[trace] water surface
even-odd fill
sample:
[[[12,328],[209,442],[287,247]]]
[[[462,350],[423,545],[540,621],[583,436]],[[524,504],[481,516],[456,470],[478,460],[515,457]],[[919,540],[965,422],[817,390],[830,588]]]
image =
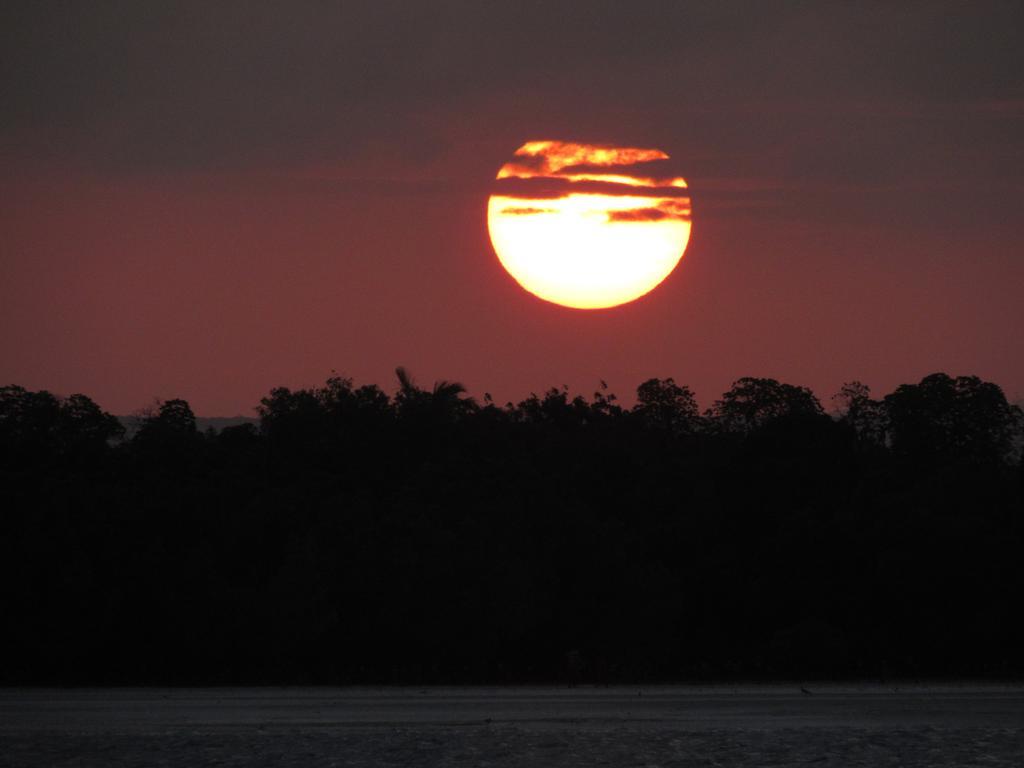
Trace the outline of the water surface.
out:
[[[501,766],[799,766],[1003,766],[1024,766],[1024,688],[1004,686],[810,686],[807,694],[796,685],[731,687],[491,688],[405,688],[349,689],[312,688],[0,690],[0,766],[151,765],[420,766],[460,765]]]

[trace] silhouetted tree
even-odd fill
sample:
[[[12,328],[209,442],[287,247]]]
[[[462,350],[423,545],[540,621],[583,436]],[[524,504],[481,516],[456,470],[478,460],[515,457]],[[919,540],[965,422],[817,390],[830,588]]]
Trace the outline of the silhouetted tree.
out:
[[[824,413],[820,403],[808,388],[781,383],[771,378],[744,377],[736,381],[728,392],[709,409],[708,415],[716,425],[728,431],[747,432],[778,418],[800,416],[817,416]]]
[[[649,425],[677,433],[691,433],[698,429],[701,421],[699,409],[693,394],[688,387],[676,384],[673,378],[661,379],[651,378],[639,385],[637,389],[637,402],[632,412]]]
[[[594,417],[601,418],[605,417],[614,419],[622,415],[623,409],[617,403],[618,398],[614,393],[610,392],[607,383],[601,379],[599,389],[594,393],[592,401],[590,405],[590,410]]]
[[[293,391],[285,387],[273,388],[267,397],[262,398],[257,409],[262,432],[275,443],[283,445],[291,449],[303,444],[307,447],[318,445],[324,438],[327,426],[326,414],[322,400],[315,391],[306,389]]]
[[[838,415],[841,421],[850,425],[861,441],[874,446],[881,446],[885,444],[887,429],[887,416],[884,404],[870,398],[870,387],[858,381],[843,384],[839,393],[832,397],[838,408]]]
[[[335,376],[331,376],[323,387],[316,390],[315,395],[327,416],[333,420],[338,427],[349,421],[378,421],[390,417],[390,398],[377,385],[366,385],[356,388],[351,379]]]
[[[401,369],[396,396],[334,374],[318,388],[271,390],[259,405],[260,422],[200,434],[188,403],[170,399],[147,413],[133,439],[120,441],[117,421],[81,394],[64,399],[14,386],[0,389],[0,602],[8,631],[0,634],[0,683],[301,683],[603,681],[822,676],[1024,675],[1024,621],[1016,607],[1024,587],[1024,463],[1013,456],[1021,444],[1020,409],[1007,405],[998,388],[973,377],[929,376],[878,401],[857,381],[843,386],[835,419],[825,415],[809,390],[768,379],[742,378],[701,418],[690,389],[669,379],[642,382],[635,407],[625,412],[603,382],[590,399],[559,387],[498,408],[488,396],[479,408],[457,383],[440,381],[423,390]]]
[[[156,414],[147,416],[143,421],[137,434],[142,439],[147,439],[151,436],[178,435],[194,435],[197,430],[195,416],[187,401],[180,399],[172,399],[160,403]]]
[[[48,391],[31,392],[19,386],[6,386],[0,389],[0,438],[10,451],[47,451],[53,448],[60,420],[60,401]]]
[[[200,452],[203,445],[203,436],[198,432],[195,417],[187,401],[180,399],[172,399],[159,403],[156,412],[144,415],[138,429],[131,441],[137,449],[137,454],[153,471],[171,476],[178,476],[189,467],[198,466],[202,459]]]
[[[117,418],[105,412],[87,396],[80,394],[73,394],[61,403],[61,429],[75,444],[97,448],[113,440],[120,438],[124,433],[124,427]]]
[[[974,376],[950,377],[942,372],[927,376],[915,385],[902,385],[884,399],[893,450],[898,454],[923,460],[955,461],[973,463],[1011,461],[1015,437],[1021,425],[1020,409],[1010,405],[999,387]]]
[[[395,397],[395,406],[399,415],[416,419],[425,419],[432,423],[442,423],[459,420],[475,411],[477,407],[473,398],[467,396],[465,388],[461,383],[442,380],[436,381],[431,390],[425,390],[418,387],[410,373],[402,366],[395,369],[399,383],[399,389]]]
[[[72,455],[81,456],[107,448],[109,443],[123,435],[124,429],[116,417],[104,412],[89,398],[78,393],[62,400],[45,391],[30,392],[21,387],[9,386],[0,388],[0,445],[5,445],[9,450],[21,453],[45,452],[55,455]]]

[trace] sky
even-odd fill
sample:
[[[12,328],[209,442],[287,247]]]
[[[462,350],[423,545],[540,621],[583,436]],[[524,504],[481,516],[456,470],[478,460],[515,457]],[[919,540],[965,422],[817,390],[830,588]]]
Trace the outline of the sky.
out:
[[[127,414],[162,398],[185,397],[200,416],[249,414],[273,386],[318,386],[333,372],[394,390],[394,366],[403,365],[423,384],[448,378],[504,403],[560,385],[589,395],[602,379],[625,400],[647,377],[675,377],[708,405],[741,376],[768,376],[811,387],[825,403],[843,382],[858,378],[879,395],[938,370],[995,381],[1014,399],[1024,398],[1024,51],[1019,44],[1024,5],[1016,2],[454,2],[89,3],[7,2],[0,13],[0,383],[89,395],[108,411]],[[496,173],[524,141],[577,141],[663,149],[690,185],[692,230],[685,257],[661,286],[635,302],[605,310],[570,310],[525,292],[502,268],[487,237],[487,202]]]

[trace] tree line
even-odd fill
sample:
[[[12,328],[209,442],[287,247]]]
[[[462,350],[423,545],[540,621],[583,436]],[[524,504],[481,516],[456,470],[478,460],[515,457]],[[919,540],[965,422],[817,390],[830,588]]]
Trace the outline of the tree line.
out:
[[[1024,673],[1024,627],[1018,602],[1024,590],[1024,417],[996,385],[972,376],[931,375],[877,399],[857,381],[843,386],[827,411],[809,389],[764,378],[742,378],[703,412],[688,387],[666,378],[644,381],[627,409],[604,386],[588,398],[558,388],[503,406],[470,398],[460,384],[443,380],[423,388],[400,368],[396,394],[335,375],[315,389],[274,388],[258,406],[259,422],[202,433],[187,401],[162,401],[128,438],[120,421],[83,394],[64,398],[15,386],[0,387],[0,589],[7,627],[0,642],[0,683],[79,684],[601,682],[730,679],[1018,676]]]

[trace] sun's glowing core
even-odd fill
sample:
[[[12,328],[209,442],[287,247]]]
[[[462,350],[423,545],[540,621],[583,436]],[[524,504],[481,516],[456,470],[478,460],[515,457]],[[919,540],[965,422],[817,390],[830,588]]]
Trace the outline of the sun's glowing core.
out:
[[[667,160],[667,155],[657,150],[575,144],[560,142],[527,142],[498,173],[495,193],[489,198],[488,225],[492,243],[502,265],[521,286],[538,297],[565,306],[590,309],[611,307],[629,302],[651,291],[671,273],[683,255],[691,230],[689,198],[683,178],[630,174],[624,166]]]

